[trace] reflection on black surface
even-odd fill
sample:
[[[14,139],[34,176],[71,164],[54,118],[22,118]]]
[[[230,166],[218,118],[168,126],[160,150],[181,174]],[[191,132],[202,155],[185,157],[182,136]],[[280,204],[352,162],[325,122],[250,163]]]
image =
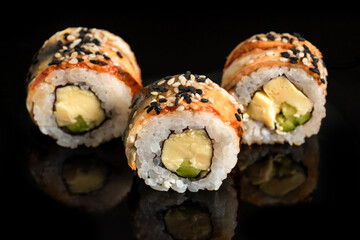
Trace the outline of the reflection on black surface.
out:
[[[36,140],[31,150],[29,162],[31,173],[39,188],[49,196],[69,207],[72,207],[91,212],[105,211],[114,208],[127,196],[131,189],[134,173],[128,167],[126,163],[123,146],[121,140],[114,140],[104,144],[97,148],[90,148],[82,147],[75,149],[64,148],[59,146],[53,141],[45,141],[40,136]]]
[[[241,152],[237,166],[240,171],[240,198],[245,201],[259,206],[268,205],[277,205],[294,204],[309,201],[311,200],[311,193],[315,190],[318,178],[319,148],[316,136],[306,140],[306,142],[300,146],[290,146],[286,144],[242,146]]]
[[[148,187],[141,181],[135,186],[132,192],[133,196],[133,232],[137,239],[172,239],[176,240],[189,239],[230,239],[234,236],[237,223],[238,209],[238,204],[237,191],[233,184],[233,179],[230,175],[223,183],[218,191],[206,191],[179,193],[173,191],[163,192],[155,191]]]

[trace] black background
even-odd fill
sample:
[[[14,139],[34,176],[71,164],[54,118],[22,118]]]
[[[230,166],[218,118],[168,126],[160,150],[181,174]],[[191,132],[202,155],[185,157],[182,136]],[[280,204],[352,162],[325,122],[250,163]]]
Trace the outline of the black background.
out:
[[[234,239],[263,239],[268,237],[283,239],[321,238],[337,236],[344,238],[356,229],[358,213],[359,173],[359,157],[356,152],[359,147],[360,75],[360,16],[345,9],[307,9],[303,6],[298,9],[227,9],[211,10],[184,8],[162,10],[113,7],[103,8],[70,8],[71,3],[63,4],[59,3],[55,10],[28,9],[25,14],[20,14],[17,8],[3,9],[11,13],[9,18],[2,17],[1,48],[1,77],[0,98],[2,106],[1,119],[1,150],[3,154],[0,163],[1,183],[3,191],[1,195],[1,215],[6,224],[1,224],[2,234],[11,233],[12,239],[24,234],[39,239],[133,239],[129,204],[132,198],[125,200],[112,212],[102,215],[91,215],[75,209],[68,208],[50,198],[39,189],[31,176],[28,166],[28,157],[33,139],[39,132],[30,120],[25,105],[26,90],[25,77],[32,57],[46,39],[56,32],[70,26],[77,26],[103,28],[120,36],[129,43],[136,56],[141,70],[144,85],[167,75],[181,73],[187,70],[200,74],[206,74],[212,77],[214,81],[220,83],[222,68],[229,53],[238,43],[257,33],[265,33],[269,31],[298,33],[318,47],[323,54],[329,74],[328,79],[327,114],[318,136],[320,148],[319,184],[310,203],[293,206],[258,208],[245,203],[240,205],[238,225]],[[44,140],[51,143],[50,137]]]

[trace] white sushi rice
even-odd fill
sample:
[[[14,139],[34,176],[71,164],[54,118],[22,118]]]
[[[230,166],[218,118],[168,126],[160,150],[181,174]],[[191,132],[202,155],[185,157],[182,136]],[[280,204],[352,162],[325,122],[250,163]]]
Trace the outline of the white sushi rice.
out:
[[[138,169],[138,176],[144,179],[146,184],[157,190],[166,191],[171,188],[178,192],[184,192],[187,190],[194,192],[204,189],[211,190],[217,190],[221,185],[223,180],[226,179],[227,175],[237,163],[237,155],[240,150],[240,141],[235,130],[231,127],[225,124],[219,119],[211,113],[183,111],[177,111],[168,114],[150,118],[143,124],[141,129],[138,133],[135,143],[137,156],[136,161],[136,165]],[[193,181],[180,177],[174,173],[159,165],[160,160],[162,142],[167,139],[171,130],[178,134],[186,128],[197,129],[205,129],[212,141],[214,151],[211,166],[211,170],[205,178],[199,180]]]
[[[237,83],[234,94],[238,101],[246,107],[252,99],[254,93],[270,80],[279,76],[283,75],[308,97],[313,102],[314,106],[311,118],[304,124],[296,127],[294,130],[287,133],[269,129],[266,125],[259,121],[250,118],[246,116],[243,123],[243,128],[244,132],[243,137],[243,142],[247,144],[252,144],[254,143],[263,144],[282,143],[287,142],[290,144],[300,145],[305,142],[305,138],[318,133],[321,124],[321,120],[326,116],[325,101],[325,95],[314,78],[303,70],[298,68],[278,67],[263,67],[247,76],[245,76]]]
[[[33,109],[34,119],[37,123],[42,133],[46,134],[55,138],[60,146],[74,148],[83,144],[89,147],[95,147],[103,142],[122,135],[125,129],[132,97],[130,88],[120,81],[114,76],[110,74],[98,72],[93,70],[81,68],[71,68],[63,70],[56,70],[49,74],[45,81],[38,86],[33,96],[32,101],[34,104]],[[53,107],[55,99],[55,90],[57,86],[63,86],[67,84],[72,84],[77,85],[83,89],[90,89],[94,92],[101,102],[101,106],[105,111],[106,115],[111,115],[104,123],[97,128],[84,134],[78,135],[73,135],[66,133],[58,127],[53,112]]]

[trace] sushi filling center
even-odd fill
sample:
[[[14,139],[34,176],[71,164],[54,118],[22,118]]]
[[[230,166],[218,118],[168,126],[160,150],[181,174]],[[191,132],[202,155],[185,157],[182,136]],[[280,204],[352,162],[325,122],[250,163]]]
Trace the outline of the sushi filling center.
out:
[[[71,85],[67,85],[67,86],[56,88],[56,100],[54,106],[54,115],[58,126],[67,131],[71,133],[83,133],[92,129],[100,125],[104,121],[105,117],[104,111],[101,107],[100,101],[97,97],[92,91],[83,89],[77,86]]]
[[[280,76],[271,80],[263,86],[263,89],[255,93],[248,107],[247,112],[251,118],[262,122],[271,129],[277,129],[284,132],[288,132],[305,123],[310,119],[313,107],[313,103],[284,76]]]
[[[164,141],[161,158],[163,165],[169,170],[175,173],[181,177],[192,179],[198,178],[199,179],[205,177],[210,170],[211,161],[213,154],[213,150],[212,143],[206,131],[203,129],[193,130],[195,129],[188,129],[180,133],[173,133],[169,135],[168,139]]]

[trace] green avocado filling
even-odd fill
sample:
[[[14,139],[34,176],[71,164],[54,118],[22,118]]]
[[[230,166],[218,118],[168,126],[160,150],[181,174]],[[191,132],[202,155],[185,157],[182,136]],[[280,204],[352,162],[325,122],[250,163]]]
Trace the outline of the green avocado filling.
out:
[[[306,114],[298,116],[294,116],[297,112],[296,108],[285,102],[281,104],[281,109],[280,113],[276,115],[276,121],[280,127],[280,131],[281,130],[285,132],[288,132],[292,130],[297,126],[301,125],[305,123],[309,120],[311,116],[311,112],[307,112]]]
[[[75,123],[65,126],[67,129],[73,133],[81,133],[89,130],[93,127],[87,123],[82,117],[80,114],[79,116],[75,118]]]

